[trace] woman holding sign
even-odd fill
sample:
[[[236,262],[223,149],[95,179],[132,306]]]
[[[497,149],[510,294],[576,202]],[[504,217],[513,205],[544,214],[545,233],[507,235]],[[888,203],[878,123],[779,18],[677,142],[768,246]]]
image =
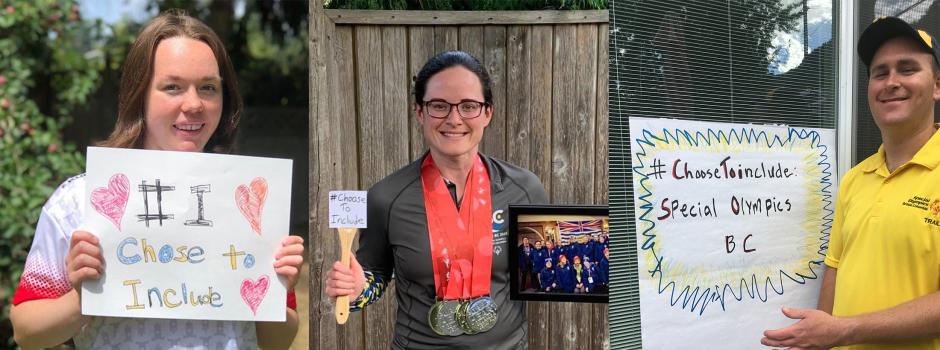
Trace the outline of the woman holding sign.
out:
[[[548,198],[538,178],[529,171],[479,153],[479,145],[493,112],[490,78],[478,60],[465,52],[451,51],[436,55],[426,63],[415,79],[415,115],[429,150],[423,157],[378,182],[368,192],[368,226],[359,237],[360,246],[348,267],[336,261],[328,275],[325,292],[331,297],[350,296],[354,310],[363,308],[379,299],[394,273],[397,283],[398,310],[392,349],[454,348],[469,349],[503,349],[527,347],[524,303],[509,300],[509,276],[508,255],[514,252],[507,243],[503,216],[509,204],[547,203]]]
[[[42,210],[31,250],[13,301],[11,316],[17,343],[24,348],[50,347],[73,339],[78,348],[190,348],[204,349],[287,348],[296,334],[298,319],[296,311],[287,308],[286,322],[278,323],[100,317],[83,316],[81,312],[81,286],[83,281],[100,279],[106,260],[95,235],[78,230],[85,210],[85,177],[80,175],[65,181],[49,199]],[[168,12],[153,19],[140,33],[128,53],[122,76],[118,117],[114,132],[103,144],[110,147],[200,152],[217,152],[226,150],[233,140],[241,109],[241,100],[233,67],[221,41],[211,29],[201,22],[180,12]],[[303,241],[301,237],[287,236],[275,254],[274,270],[288,280],[288,290],[293,290],[303,258]],[[287,302],[296,308],[292,291]]]

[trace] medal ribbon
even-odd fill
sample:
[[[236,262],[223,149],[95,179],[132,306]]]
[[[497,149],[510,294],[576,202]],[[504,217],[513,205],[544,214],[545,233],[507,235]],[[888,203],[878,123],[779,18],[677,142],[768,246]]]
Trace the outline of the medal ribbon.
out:
[[[459,212],[444,180],[429,153],[421,165],[421,179],[427,219],[436,294],[438,299],[449,300],[468,299],[489,295],[490,291],[493,246],[491,217],[492,209],[489,175],[478,153],[467,179]]]

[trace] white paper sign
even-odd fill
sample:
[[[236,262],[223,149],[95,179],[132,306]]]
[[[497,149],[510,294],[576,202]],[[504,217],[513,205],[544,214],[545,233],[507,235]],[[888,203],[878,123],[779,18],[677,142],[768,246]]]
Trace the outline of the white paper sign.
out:
[[[105,275],[98,281],[86,281],[82,287],[82,313],[89,315],[158,318],[271,321],[284,321],[286,317],[286,280],[276,274],[273,267],[274,254],[289,231],[291,175],[292,160],[184,152],[171,152],[90,147],[87,158],[86,208],[82,228],[98,236],[105,264]]]
[[[367,228],[367,207],[366,205],[367,191],[329,191],[329,228]]]
[[[833,130],[637,118],[629,118],[630,128],[641,310],[643,349],[759,349],[762,332],[794,323],[781,314],[781,306],[815,308],[833,214],[836,189],[835,135]]]

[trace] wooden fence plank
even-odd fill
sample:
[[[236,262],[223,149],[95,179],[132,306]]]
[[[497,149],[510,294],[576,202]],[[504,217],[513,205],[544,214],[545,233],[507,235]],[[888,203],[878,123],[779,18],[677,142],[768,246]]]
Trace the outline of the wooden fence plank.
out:
[[[533,121],[530,111],[532,100],[531,74],[533,57],[531,43],[532,39],[531,26],[520,26],[508,26],[507,32],[506,55],[507,59],[506,70],[507,83],[506,108],[506,160],[512,163],[528,169],[533,170],[536,166],[530,156],[533,152],[533,142],[541,136],[532,133]],[[529,347],[533,349],[546,349],[552,338],[548,328],[550,322],[549,304],[540,302],[527,302],[527,310]]]
[[[388,147],[384,147],[386,123],[391,119],[384,116],[383,95],[383,76],[382,47],[382,27],[366,26],[358,26],[354,30],[356,52],[357,106],[357,114],[359,118],[359,135],[360,170],[359,185],[363,188],[368,188],[389,173],[386,165],[394,152]],[[389,317],[394,317],[395,308],[391,305],[395,298],[384,298],[381,302],[370,305],[363,316],[366,321],[366,327],[369,331],[366,337],[366,349],[387,349],[394,325],[388,322]]]
[[[386,147],[373,147],[383,142],[383,126],[387,118],[383,115],[383,79],[382,44],[382,28],[375,26],[359,26],[354,29],[356,52],[356,62],[357,113],[359,121],[360,183],[363,188],[367,188],[381,179],[386,159]]]
[[[574,134],[572,139],[576,144],[580,142],[591,149],[581,151],[586,153],[575,153],[578,161],[573,163],[574,174],[580,174],[579,178],[587,182],[583,188],[586,192],[586,198],[579,198],[577,203],[595,203],[596,190],[595,183],[595,163],[597,154],[595,146],[596,140],[596,94],[598,80],[597,75],[597,45],[598,29],[596,25],[579,25],[574,25],[577,29],[577,47],[573,50],[577,57],[575,61],[579,71],[576,88],[574,95],[576,117],[574,121],[577,125],[574,129],[579,131]],[[595,322],[592,304],[577,304],[574,318],[577,323],[580,340],[577,349],[590,350],[598,349],[592,342],[596,337],[596,333],[600,333],[604,330],[595,328]]]
[[[595,203],[602,204],[608,204],[608,188],[609,184],[608,173],[608,128],[609,124],[608,111],[608,24],[600,24],[598,28],[597,52],[596,97],[596,111],[595,116],[596,130],[594,138],[596,143],[595,148]],[[593,330],[592,349],[609,350],[608,304],[594,304],[593,309]]]
[[[383,116],[385,121],[386,141],[383,145],[393,151],[405,150],[404,155],[395,153],[393,157],[387,157],[388,162],[385,166],[386,173],[380,174],[381,178],[406,165],[410,159],[406,154],[409,147],[409,140],[407,132],[409,115],[408,91],[410,86],[408,74],[408,53],[406,45],[401,45],[407,41],[407,32],[405,27],[383,27],[382,32],[383,52],[382,50],[384,112]],[[406,131],[402,134],[395,134],[400,131]]]
[[[530,106],[531,100],[530,67],[531,69],[530,45],[531,35],[528,26],[509,26],[507,30],[506,59],[506,80],[512,82],[506,86],[505,111],[507,143],[505,160],[528,169],[530,165],[531,140],[533,139],[531,133]]]
[[[324,298],[321,280],[324,260],[324,255],[318,243],[324,222],[318,218],[325,218],[324,209],[319,200],[322,194],[319,189],[322,184],[332,182],[332,169],[329,165],[328,154],[333,147],[326,131],[329,127],[330,104],[329,89],[329,48],[331,39],[329,32],[333,25],[319,6],[310,6],[310,125],[309,161],[310,165],[309,201],[310,213],[310,239],[307,245],[310,257],[310,314],[308,334],[317,341],[310,343],[311,349],[321,349],[336,344],[336,335],[331,331],[323,331],[328,328],[322,320],[332,310]]]
[[[327,15],[332,19],[334,23],[381,25],[499,25],[522,24],[563,23],[607,23],[609,18],[608,10],[570,11],[449,11],[445,12],[417,11],[380,11],[358,10],[326,10]]]
[[[340,122],[340,133],[346,137],[353,137],[352,141],[358,138],[357,124],[355,117],[357,108],[356,104],[357,98],[355,74],[354,66],[348,63],[354,61],[353,30],[350,26],[337,26],[335,30],[333,52],[335,71],[334,77],[337,81],[333,84],[336,94],[334,100],[335,114],[334,118]],[[342,173],[343,177],[339,180],[344,188],[358,189],[358,161],[359,153],[355,143],[351,143],[347,140],[342,144],[346,147],[339,147]]]
[[[472,55],[482,61],[484,58],[484,26],[460,26],[458,33],[458,48]]]
[[[529,138],[531,146],[528,156],[531,170],[539,177],[547,192],[552,194],[552,152],[545,152],[552,149],[552,98],[553,62],[552,58],[553,50],[553,27],[548,25],[530,27],[529,63],[530,79],[528,90],[531,94],[530,100],[527,104],[530,111],[529,116]],[[553,330],[553,321],[558,313],[553,311],[556,305],[552,303],[540,302],[529,302],[528,316],[530,333],[530,349],[550,349],[550,343],[558,341]]]
[[[552,197],[554,203],[593,203],[594,177],[594,121],[593,117],[595,98],[593,94],[595,88],[596,60],[592,57],[586,62],[582,59],[590,53],[596,53],[596,28],[594,32],[595,37],[589,37],[590,32],[574,25],[560,25],[555,27],[553,99],[553,145],[552,150],[554,167]],[[568,323],[555,319],[556,324],[560,326],[561,342],[552,343],[552,348],[573,349],[590,349],[592,326],[590,305],[565,303],[557,305],[556,310],[560,309],[559,314],[569,316]],[[579,44],[581,40],[590,39],[590,45]],[[588,52],[580,52],[585,46],[591,46]]]
[[[552,153],[545,150],[552,150],[553,84],[553,55],[554,27],[549,25],[532,26],[531,37],[530,90],[533,94],[529,104],[531,120],[531,130],[532,146],[529,157],[533,166],[532,170],[540,179],[547,192],[552,194]]]
[[[332,88],[336,93],[333,106],[334,110],[331,125],[338,128],[339,135],[343,135],[342,140],[355,140],[358,134],[355,118],[356,106],[355,76],[354,67],[347,62],[354,62],[353,32],[351,27],[345,26],[338,26],[335,30],[332,48],[335,73],[331,75]],[[337,181],[342,189],[358,189],[358,150],[355,142],[345,141],[345,147],[338,147],[338,158],[334,160],[341,174]],[[364,345],[364,339],[362,335],[363,324],[361,313],[353,313],[345,325],[337,325],[337,349],[361,349]],[[325,263],[328,267],[330,263],[339,259],[339,245],[337,237],[332,229],[319,244],[329,246],[334,252]]]
[[[434,37],[433,41],[434,43],[435,53],[438,53],[451,50],[456,50],[459,48],[458,43],[458,28],[455,26],[436,26],[434,29]]]
[[[501,159],[506,159],[506,90],[506,26],[487,26],[484,31],[484,54],[483,63],[489,73],[491,80],[494,110],[492,119],[484,136],[480,150],[486,154]]]
[[[409,55],[409,83],[410,88],[409,92],[413,94],[414,88],[414,82],[412,79],[416,77],[425,62],[436,54],[433,37],[434,37],[434,28],[425,26],[413,26],[408,28],[409,35],[408,39]],[[427,149],[424,139],[419,126],[416,121],[413,108],[410,108],[409,128],[410,134],[410,159],[415,160],[422,155]],[[412,95],[410,102],[413,104],[414,100]]]
[[[407,40],[405,27],[382,27],[382,52],[380,65],[370,67],[382,67],[383,77],[382,81],[383,98],[382,103],[384,112],[380,116],[384,123],[379,131],[383,141],[371,143],[370,147],[383,148],[385,152],[382,167],[378,169],[379,173],[374,174],[375,178],[381,179],[409,163],[408,114],[408,63],[406,46],[401,44]],[[395,289],[392,285],[387,291],[380,311],[369,315],[379,327],[385,326],[384,332],[376,332],[371,327],[365,330],[364,335],[367,339],[368,349],[388,349],[392,338],[397,311],[397,301],[395,297]]]
[[[573,92],[576,87],[575,81],[577,73],[573,63],[576,54],[572,51],[576,46],[576,29],[569,25],[556,25],[554,32],[553,57],[552,134],[552,203],[576,203],[575,182],[584,183],[575,179],[571,167],[578,148],[582,148],[583,144],[576,145],[570,134],[577,125],[571,125],[570,120],[574,113],[572,102],[567,95]],[[549,349],[576,349],[579,342],[579,335],[587,336],[587,332],[580,333],[573,317],[576,308],[570,303],[560,303],[551,306],[556,310],[552,314],[552,322],[551,333],[560,335],[557,340],[550,343]]]
[[[335,27],[322,11],[321,6],[310,6],[310,29],[311,33],[310,52],[310,94],[309,153],[310,175],[309,189],[310,231],[308,249],[311,258],[309,298],[310,313],[309,328],[311,335],[310,349],[337,349],[337,339],[335,321],[330,322],[333,314],[333,305],[322,291],[323,274],[336,256],[336,239],[331,239],[326,220],[328,209],[325,203],[325,194],[320,188],[329,188],[340,177],[337,170],[332,164],[336,148],[333,141],[334,116],[330,91],[332,91],[331,77],[334,67],[331,58],[332,33]]]

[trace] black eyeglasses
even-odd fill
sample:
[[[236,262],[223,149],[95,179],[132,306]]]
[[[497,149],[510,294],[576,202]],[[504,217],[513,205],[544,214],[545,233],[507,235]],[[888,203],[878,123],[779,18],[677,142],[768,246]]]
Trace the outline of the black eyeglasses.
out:
[[[465,100],[458,103],[454,104],[441,100],[433,100],[429,101],[424,101],[425,112],[432,118],[441,119],[447,118],[454,106],[457,107],[458,113],[462,119],[472,119],[480,116],[485,107],[489,106],[488,103],[470,100]]]

